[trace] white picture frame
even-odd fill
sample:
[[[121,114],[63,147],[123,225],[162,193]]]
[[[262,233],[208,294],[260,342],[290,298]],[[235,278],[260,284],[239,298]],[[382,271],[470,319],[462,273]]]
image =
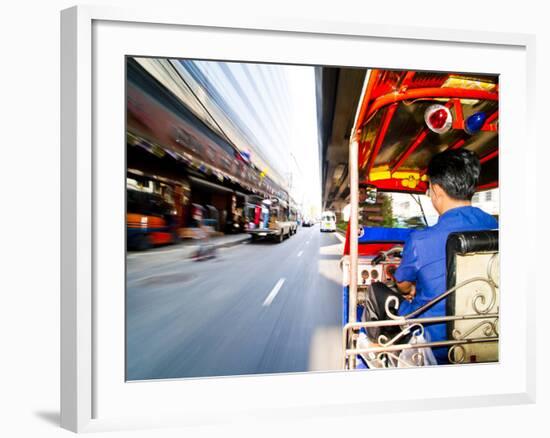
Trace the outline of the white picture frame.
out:
[[[412,400],[422,400],[414,409],[433,409],[533,403],[535,395],[535,310],[527,304],[535,299],[534,267],[527,267],[524,283],[507,274],[506,266],[513,265],[506,254],[520,248],[534,251],[535,221],[535,173],[527,168],[524,155],[537,152],[529,113],[534,106],[535,38],[531,35],[379,25],[263,17],[228,18],[212,14],[205,16],[184,11],[142,10],[80,6],[61,11],[61,152],[61,427],[77,432],[117,429],[231,422],[248,419],[303,418],[319,415],[352,415],[409,408]],[[224,59],[312,64],[321,63],[368,66],[359,58],[356,65],[345,47],[373,47],[370,66],[399,68],[403,64],[412,69],[479,71],[504,75],[500,90],[501,162],[502,291],[514,289],[517,298],[513,302],[502,293],[502,354],[500,364],[375,372],[340,372],[159,382],[124,383],[119,364],[124,351],[118,351],[121,331],[119,292],[122,260],[114,260],[112,272],[104,269],[110,255],[105,253],[107,239],[117,243],[125,230],[111,230],[105,207],[120,205],[120,197],[103,195],[124,169],[117,170],[117,158],[108,166],[97,149],[99,144],[124,142],[119,123],[122,118],[124,77],[120,75],[121,54]],[[505,233],[517,225],[522,202],[529,206],[533,213],[524,236]],[[404,384],[412,377],[434,383],[384,395],[383,388],[393,382]],[[221,37],[237,42],[253,36],[248,55],[235,46],[221,53]],[[179,31],[196,40],[192,48],[180,49],[172,41]],[[474,382],[447,391],[436,382],[455,379]],[[400,60],[392,62],[382,48],[399,50]],[[201,399],[215,392],[220,398],[219,404]],[[418,54],[418,49],[438,55],[424,60]],[[354,389],[363,384],[372,389],[370,395]],[[516,184],[506,184],[514,165]],[[521,140],[521,153],[508,146]],[[104,294],[109,284],[114,284],[110,297]],[[307,52],[291,46],[302,43]],[[113,342],[104,335],[112,331]],[[467,53],[476,53],[479,57],[466,57]],[[120,257],[120,252],[112,251],[112,257]]]

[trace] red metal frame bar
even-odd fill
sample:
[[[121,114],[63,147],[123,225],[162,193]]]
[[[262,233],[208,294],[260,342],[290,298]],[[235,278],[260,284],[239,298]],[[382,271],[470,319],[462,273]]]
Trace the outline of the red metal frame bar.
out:
[[[476,191],[480,191],[487,190],[491,189],[498,188],[498,181],[496,181],[476,187]]]
[[[367,180],[371,169],[374,163],[375,158],[382,144],[398,104],[394,103],[393,105],[389,106],[385,115],[384,116],[381,127],[378,133],[374,147],[368,159],[366,172]]]
[[[449,150],[452,150],[457,149],[462,147],[466,142],[464,139],[458,139],[454,144],[449,147]]]
[[[408,71],[405,76],[403,80],[400,85],[400,92],[403,92],[407,90],[413,79],[416,73],[416,71]]]
[[[359,142],[358,147],[358,162],[359,170],[362,166],[362,164],[365,160],[366,151],[367,145],[366,147],[366,142]]]
[[[456,88],[419,88],[417,89],[413,89],[400,93],[392,93],[379,97],[373,102],[365,118],[366,121],[379,109],[387,105],[405,100],[411,100],[423,98],[457,98],[485,100],[498,100],[498,93],[490,92],[484,90],[480,90]]]
[[[367,112],[371,94],[376,82],[378,81],[379,70],[374,69],[371,72],[363,100],[361,104],[361,108],[358,117],[356,126],[357,130],[356,134],[360,134],[364,119]]]
[[[497,156],[498,156],[499,152],[499,151],[497,148],[496,150],[491,152],[480,158],[480,163],[482,164],[492,159]]]
[[[455,129],[463,129],[464,127],[464,118],[462,109],[462,105],[460,99],[452,99],[452,103],[454,107],[455,113],[455,118],[453,121],[453,126],[451,126]]]
[[[428,134],[428,130],[424,128],[421,132],[409,146],[398,160],[396,164],[391,168],[390,172],[392,173],[398,170],[405,161],[419,146],[424,140]]]
[[[491,114],[486,120],[482,128],[483,131],[485,127],[486,128],[491,124],[498,118],[499,112],[497,109],[496,111]]]
[[[481,129],[481,131],[485,131],[496,132],[498,131],[498,124],[494,123],[497,118],[499,113],[497,109],[496,111],[491,114],[486,120]]]

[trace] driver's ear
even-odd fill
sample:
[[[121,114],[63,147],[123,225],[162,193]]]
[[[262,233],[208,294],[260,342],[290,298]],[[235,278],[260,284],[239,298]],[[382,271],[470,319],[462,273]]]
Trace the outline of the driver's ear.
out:
[[[433,184],[431,185],[430,186],[430,190],[436,198],[441,198],[445,193],[445,192],[442,187],[438,184]]]

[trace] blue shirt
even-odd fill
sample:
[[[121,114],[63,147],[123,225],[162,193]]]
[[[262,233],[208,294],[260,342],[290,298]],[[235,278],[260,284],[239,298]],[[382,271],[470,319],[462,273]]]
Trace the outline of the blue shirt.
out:
[[[412,232],[405,244],[401,263],[395,273],[395,278],[398,282],[407,281],[416,282],[416,294],[411,302],[403,301],[399,308],[399,315],[405,315],[419,308],[442,293],[446,290],[446,243],[448,235],[453,232],[495,229],[499,226],[497,221],[490,215],[476,207],[465,206],[451,209],[440,216],[438,222],[434,226]],[[446,323],[425,325],[425,335],[427,339],[432,341],[447,340]],[[446,300],[442,300],[417,317],[427,317],[444,316],[446,312]],[[447,363],[447,348],[432,349],[439,363]]]

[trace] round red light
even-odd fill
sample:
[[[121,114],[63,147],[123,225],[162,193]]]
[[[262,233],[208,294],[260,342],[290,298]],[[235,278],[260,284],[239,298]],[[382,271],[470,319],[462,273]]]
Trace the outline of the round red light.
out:
[[[439,134],[442,134],[448,131],[452,126],[452,116],[448,108],[439,104],[435,104],[428,107],[425,112],[424,117],[425,121],[429,128],[431,130]]]
[[[429,116],[430,125],[431,124],[434,128],[439,129],[443,128],[447,119],[447,113],[444,109],[440,109],[435,111]]]

